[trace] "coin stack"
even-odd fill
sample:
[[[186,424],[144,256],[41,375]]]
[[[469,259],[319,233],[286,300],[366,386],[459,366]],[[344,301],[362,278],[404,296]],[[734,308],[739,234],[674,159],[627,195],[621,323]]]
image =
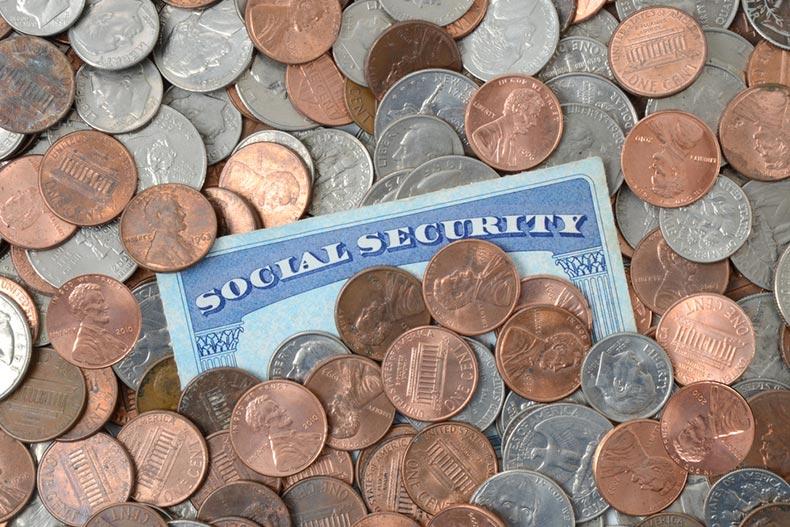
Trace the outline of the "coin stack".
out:
[[[773,0],[663,2],[626,0],[169,0],[0,0],[0,524],[10,527],[470,527],[663,527],[756,527],[790,523],[790,246],[790,3]],[[348,280],[336,299],[336,335],[307,328],[275,346],[266,381],[238,368],[214,368],[181,387],[155,275],[187,269],[205,257],[216,238],[496,178],[594,156],[603,159],[638,330],[593,340],[594,315],[583,293],[557,276],[521,276],[504,250],[484,240],[460,240],[437,250],[421,278],[395,267],[370,267]]]

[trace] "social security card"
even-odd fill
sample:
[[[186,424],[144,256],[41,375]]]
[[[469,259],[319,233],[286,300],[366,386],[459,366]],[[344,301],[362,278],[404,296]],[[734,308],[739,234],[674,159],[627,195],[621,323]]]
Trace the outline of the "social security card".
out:
[[[384,265],[400,267],[421,278],[428,261],[444,245],[463,238],[480,238],[497,244],[511,255],[523,277],[549,273],[569,280],[587,296],[594,317],[593,340],[618,332],[636,331],[602,163],[598,157],[578,162],[514,175],[400,201],[379,204],[345,212],[302,220],[293,224],[220,238],[206,257],[196,265],[178,273],[157,275],[182,386],[203,371],[218,367],[240,367],[266,380],[269,361],[279,344],[292,334],[313,329],[337,334],[333,309],[340,289],[349,277],[368,267]]]

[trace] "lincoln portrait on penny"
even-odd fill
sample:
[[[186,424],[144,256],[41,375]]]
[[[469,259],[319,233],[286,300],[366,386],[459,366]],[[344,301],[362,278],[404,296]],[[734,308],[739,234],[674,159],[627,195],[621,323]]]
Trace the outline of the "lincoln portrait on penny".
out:
[[[101,365],[123,356],[127,350],[126,344],[114,336],[106,327],[110,322],[110,309],[100,286],[94,283],[80,283],[72,290],[68,297],[69,307],[73,314],[80,322],[72,348],[72,355],[75,361],[88,366],[96,366]]]
[[[182,236],[187,227],[185,221],[186,213],[175,195],[171,193],[163,192],[155,199],[149,200],[144,209],[145,216],[152,230],[149,246],[145,253],[146,260],[153,262],[187,262],[192,261],[195,248]]]
[[[524,140],[523,136],[536,126],[544,103],[540,96],[532,90],[525,88],[521,88],[512,91],[505,100],[501,116],[495,120],[478,128],[472,133],[473,144],[479,149],[482,156],[499,164],[516,165],[522,155],[520,144]]]

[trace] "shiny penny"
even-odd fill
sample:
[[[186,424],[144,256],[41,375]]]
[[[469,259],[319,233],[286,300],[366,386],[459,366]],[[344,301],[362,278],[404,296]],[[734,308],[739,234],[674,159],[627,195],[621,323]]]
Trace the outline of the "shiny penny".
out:
[[[167,522],[156,511],[149,507],[144,505],[133,503],[117,503],[106,507],[92,516],[83,527],[167,527]]]
[[[743,463],[743,467],[751,467],[762,468],[772,471],[786,480],[790,481],[790,407],[790,391],[784,390],[770,390],[758,394],[749,399],[749,405],[753,412],[755,423],[755,437],[753,445]]]
[[[379,513],[373,513],[363,518],[352,525],[352,527],[419,527],[419,524],[407,517],[400,514],[387,512],[383,512]]]
[[[289,99],[302,114],[320,124],[328,126],[339,126],[351,123],[352,119],[345,102],[344,85],[344,78],[330,54],[324,54],[319,57],[307,63],[295,65],[289,65],[286,70],[286,87]]]
[[[726,297],[714,294],[696,294],[681,299],[669,308],[659,321],[656,333],[656,340],[667,353],[672,363],[675,382],[684,385],[709,380],[730,384],[740,377],[750,364],[756,352],[755,330],[749,317],[738,304]]]
[[[370,89],[360,85],[346,78],[344,82],[344,95],[346,106],[351,117],[354,122],[369,134],[373,134],[377,103],[376,99]]]
[[[784,50],[775,46],[762,39],[755,47],[749,58],[747,73],[748,82],[749,86],[755,86],[761,84],[782,84],[790,87],[790,50]]]
[[[162,410],[177,411],[179,400],[181,395],[180,382],[174,356],[166,356],[153,363],[143,374],[136,392],[136,405],[138,412],[143,413],[154,410]]]
[[[772,503],[763,505],[749,513],[741,522],[740,527],[780,527],[786,525],[790,525],[790,503]]]
[[[337,450],[329,447],[325,447],[317,459],[308,467],[304,470],[296,474],[284,478],[283,482],[283,486],[286,490],[298,482],[310,477],[323,476],[328,476],[345,482],[350,485],[354,483],[354,465],[350,453],[346,451]]]
[[[489,7],[489,0],[474,0],[472,5],[466,13],[460,18],[454,22],[443,27],[454,40],[458,40],[468,35],[478,27],[484,18]]]
[[[291,527],[292,523],[288,510],[282,500],[277,493],[266,486],[252,481],[236,481],[222,486],[212,493],[202,504],[198,512],[198,518],[203,521],[210,522],[218,518],[225,517],[231,514],[241,513],[243,517],[268,527]]]
[[[239,398],[249,389],[260,382],[255,376],[243,370],[236,368],[215,368],[202,373],[190,381],[185,388],[178,403],[178,412],[191,420],[206,435],[222,430],[228,430],[233,409]]]
[[[664,446],[672,459],[681,467],[691,473],[707,476],[716,476],[735,469],[746,457],[754,439],[755,425],[752,412],[744,399],[734,390],[726,385],[711,381],[704,381],[683,387],[670,397],[661,416],[661,435]]]
[[[352,525],[365,516],[367,512],[363,501],[353,488],[348,484],[330,477],[315,477],[301,481],[283,493],[283,499],[294,520],[294,527],[311,527],[315,525]]]
[[[4,475],[0,483],[0,494],[2,498],[0,502],[0,521],[6,521],[14,517],[27,503],[30,499],[36,486],[36,468],[32,457],[28,449],[18,441],[0,430],[0,474]]]
[[[499,170],[514,172],[530,169],[541,163],[557,148],[563,133],[563,119],[559,101],[552,91],[540,81],[526,75],[507,75],[491,79],[474,93],[467,107],[465,117],[465,127],[472,150],[482,161]]]
[[[39,183],[42,196],[52,212],[64,221],[81,226],[94,226],[106,223],[119,215],[137,190],[137,169],[133,157],[122,143],[110,135],[95,131],[77,131],[64,136],[51,145],[42,159],[39,171]]]
[[[397,410],[409,418],[432,422],[446,420],[460,412],[471,400],[478,383],[478,366],[474,353],[468,343],[454,333],[440,327],[427,326],[408,330],[392,344],[382,363],[382,375],[385,392]]]
[[[182,184],[164,184],[151,187],[136,195],[122,215],[120,225],[120,234],[123,245],[131,258],[140,265],[157,272],[173,272],[187,268],[203,258],[210,249],[215,239],[217,230],[217,220],[213,208],[207,199],[198,191]]]
[[[368,268],[354,275],[348,280],[339,293],[335,307],[335,320],[339,335],[352,351],[379,361],[382,360],[392,342],[406,330],[430,324],[431,318],[422,295],[422,286],[419,280],[409,272],[396,267],[380,266]]]
[[[599,12],[607,2],[606,0],[577,0],[575,16],[573,22],[575,25],[591,18]]]
[[[204,188],[203,193],[214,209],[218,221],[217,237],[248,232],[261,228],[261,221],[257,212],[244,198],[229,190],[217,187]]]
[[[38,338],[40,327],[40,319],[37,307],[34,300],[26,290],[20,284],[13,280],[4,276],[0,276],[0,293],[4,294],[15,302],[21,308],[25,315],[34,342]]]
[[[230,425],[230,436],[235,451],[247,466],[264,475],[275,477],[283,477],[298,473],[308,467],[319,455],[327,439],[328,421],[320,400],[306,388],[291,381],[275,380],[259,384],[248,390],[239,400],[234,408]]]
[[[47,282],[36,272],[27,256],[26,250],[15,245],[10,247],[12,262],[14,267],[22,281],[30,288],[40,293],[50,296],[54,295],[58,290]],[[3,177],[0,174],[0,179]]]
[[[82,369],[87,389],[87,400],[85,408],[77,423],[67,432],[59,437],[57,441],[76,441],[90,436],[100,430],[109,420],[117,405],[119,389],[118,382],[114,372],[110,367],[101,369]]]
[[[626,269],[626,277],[628,284],[629,294],[637,328],[637,332],[644,334],[649,330],[652,324],[653,317],[653,313],[639,298],[636,294],[633,286],[630,271],[630,269]]]
[[[591,309],[588,302],[581,291],[568,281],[551,275],[533,275],[521,280],[520,295],[514,313],[524,308],[539,305],[553,305],[571,313],[587,325],[588,329],[592,331],[593,321]]]
[[[141,309],[130,290],[123,283],[104,275],[92,274],[78,276],[64,284],[52,298],[46,322],[47,330],[53,346],[58,353],[74,365],[84,368],[105,368],[122,360],[133,348],[139,335],[142,323]]]

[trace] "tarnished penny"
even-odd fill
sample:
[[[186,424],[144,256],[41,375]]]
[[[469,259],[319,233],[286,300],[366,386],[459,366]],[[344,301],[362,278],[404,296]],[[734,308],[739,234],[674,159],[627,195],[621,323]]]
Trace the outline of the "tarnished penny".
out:
[[[162,507],[167,507],[184,501],[199,487],[207,471],[208,453],[206,444],[198,429],[184,417],[172,412],[162,411],[153,411],[138,416],[123,427],[118,434],[117,438],[129,452],[135,468],[136,480],[132,498],[136,501],[148,503]]]
[[[520,296],[514,311],[516,312],[527,307],[538,305],[553,305],[569,312],[587,325],[588,329],[592,331],[593,319],[591,309],[587,300],[581,291],[570,282],[561,278],[549,275],[532,275],[521,280]]]
[[[104,275],[91,274],[76,277],[63,285],[52,298],[48,311],[46,326],[53,347],[64,359],[82,368],[106,368],[122,360],[134,347],[141,329],[142,317],[139,305],[131,292],[123,283]]]
[[[733,389],[726,385],[711,381],[703,381],[683,387],[670,397],[661,416],[661,435],[664,446],[674,462],[690,473],[708,476],[716,476],[735,469],[745,458],[753,442],[755,430],[753,415],[746,401]]]
[[[729,103],[723,113],[719,125],[719,134],[722,149],[727,160],[742,175],[752,179],[763,181],[775,181],[790,177],[790,155],[790,86],[777,84],[768,84],[751,87],[735,96]]]
[[[439,26],[423,20],[410,20],[395,23],[382,32],[369,49],[365,62],[365,76],[370,89],[378,100],[400,79],[410,73],[421,70],[435,68],[462,71],[462,59],[457,44],[449,34]]]
[[[137,503],[119,503],[110,505],[95,514],[85,523],[84,527],[167,527],[167,522],[155,511],[151,508]]]
[[[206,435],[222,430],[228,430],[233,409],[239,398],[249,389],[260,382],[255,376],[243,370],[235,368],[215,368],[202,373],[190,381],[185,388],[178,403],[178,412],[191,420]]]
[[[120,234],[123,245],[130,257],[140,265],[157,272],[172,272],[184,269],[199,261],[210,249],[215,239],[217,230],[217,220],[213,208],[207,199],[198,191],[182,184],[164,184],[151,187],[136,195],[131,201],[121,217]]]
[[[74,441],[86,438],[97,432],[108,422],[116,407],[118,396],[118,382],[114,372],[110,367],[101,369],[83,369],[82,373],[85,379],[87,390],[87,400],[85,408],[77,423],[67,432],[59,437],[57,441]]]
[[[790,51],[782,49],[771,44],[765,40],[761,40],[755,47],[749,59],[747,71],[748,85],[753,86],[761,84],[782,84],[790,87]]]
[[[345,102],[344,87],[344,78],[330,54],[324,54],[319,57],[307,63],[295,65],[289,65],[286,70],[286,87],[289,98],[298,111],[315,122],[328,126],[339,126],[351,123],[352,119]]]
[[[621,165],[625,180],[632,191],[642,200],[659,207],[673,208],[689,205],[704,196],[714,185],[719,172],[721,158],[718,143],[714,134],[702,120],[686,112],[668,110],[651,114],[637,123],[627,136],[621,154]]]
[[[637,332],[644,334],[652,327],[653,313],[639,298],[636,294],[633,286],[630,271],[630,269],[626,269],[626,277],[628,284],[629,295],[636,324]]]
[[[0,170],[0,236],[19,248],[46,249],[58,245],[73,235],[76,231],[77,227],[60,219],[47,207],[38,187],[38,172],[41,164],[42,156],[23,156],[10,162]]]
[[[198,512],[198,518],[203,521],[210,522],[218,518],[225,517],[231,514],[241,514],[245,518],[268,527],[292,527],[291,518],[285,504],[275,491],[262,484],[252,481],[236,481],[227,484],[214,491],[201,505]]]
[[[364,503],[354,489],[348,484],[336,479],[327,477],[315,477],[301,481],[283,493],[283,499],[294,520],[294,527],[301,527],[345,525],[352,525],[364,517],[367,513]]]
[[[433,515],[452,505],[468,502],[476,488],[486,480],[496,474],[498,465],[496,453],[484,434],[472,426],[462,423],[439,423],[423,430],[414,437],[404,456],[403,463],[403,477],[405,488],[412,499],[420,508]]]
[[[729,384],[737,380],[749,365],[756,351],[756,340],[754,328],[750,319],[737,303],[721,295],[703,293],[686,297],[673,304],[660,319],[656,333],[656,340],[667,353],[672,363],[675,381],[682,385],[708,380]]]
[[[468,504],[462,504],[448,507],[432,518],[427,527],[457,527],[463,525],[471,525],[477,527],[506,527],[504,523],[493,513],[483,508]]]
[[[425,270],[423,280],[423,296],[429,312],[438,323],[460,334],[470,336],[483,334],[502,325],[512,312],[519,298],[520,288],[519,272],[514,263],[504,250],[489,242],[475,239],[467,239],[451,243],[437,252],[429,262]]]
[[[286,477],[283,481],[283,486],[286,490],[298,482],[310,477],[323,476],[328,476],[345,482],[350,485],[354,483],[354,465],[350,453],[346,451],[337,450],[329,447],[325,447],[319,456],[308,468],[294,475]]]
[[[120,388],[118,400],[114,411],[110,418],[111,422],[119,426],[123,426],[138,416],[139,412],[137,411],[135,399],[135,391],[123,385]]]
[[[338,295],[335,307],[335,322],[340,336],[353,352],[381,361],[392,342],[406,330],[430,324],[431,316],[425,305],[420,281],[409,272],[396,267],[379,266],[368,268],[351,277],[343,287]]]
[[[463,16],[451,24],[444,26],[445,31],[454,39],[458,40],[470,34],[481,23],[485,16],[489,7],[489,0],[474,0],[471,6]]]
[[[39,316],[38,309],[33,299],[30,295],[20,284],[13,280],[4,276],[0,276],[0,293],[4,294],[14,301],[23,311],[31,332],[32,340],[35,341],[39,334]]]
[[[382,364],[382,376],[385,392],[397,410],[404,415],[417,420],[432,422],[446,420],[460,412],[471,400],[478,383],[478,365],[473,351],[467,342],[453,332],[437,327],[425,326],[407,331],[391,344]]]
[[[467,106],[465,117],[465,127],[472,150],[482,161],[499,170],[514,172],[530,169],[541,163],[557,148],[563,133],[563,119],[559,101],[552,91],[541,82],[531,77],[523,75],[507,75],[490,80],[474,93]]]
[[[341,7],[338,0],[313,0],[274,2],[270,0],[248,0],[244,17],[249,35],[256,48],[264,54],[277,61],[288,64],[305,63],[317,58],[330,49],[340,31],[341,21]]]
[[[751,467],[762,468],[772,471],[786,480],[790,481],[790,391],[784,390],[770,390],[758,394],[749,399],[749,405],[753,412],[755,424],[755,438],[751,449],[743,462],[743,467]]]
[[[781,340],[781,346],[783,358],[786,364],[790,367],[790,326],[785,326],[782,331]]]
[[[645,419],[640,419],[623,423],[606,434],[596,449],[593,465],[594,478],[603,498],[613,507],[619,511],[634,516],[646,516],[663,510],[675,501],[684,488],[687,476],[686,471],[672,461],[662,443],[659,422]]]
[[[276,143],[262,142],[248,145],[235,152],[226,163],[219,180],[219,185],[235,192],[247,199],[255,207],[266,228],[294,222],[304,214],[310,201],[312,189],[312,179],[307,169],[298,155],[286,147]]]
[[[75,92],[74,74],[67,58],[56,46],[43,39],[30,36],[20,36],[3,40],[0,44],[0,90],[3,94],[0,104],[0,127],[11,132],[30,134],[41,132],[59,122],[71,108]]]
[[[387,512],[380,512],[371,514],[354,523],[351,527],[419,527],[419,524],[407,517],[400,514]]]
[[[519,311],[509,319],[502,329],[496,345],[497,367],[508,387],[522,397],[541,402],[552,402],[568,396],[579,388],[581,381],[581,366],[584,357],[592,345],[589,328],[576,317],[563,309],[552,306],[534,306]]]
[[[388,440],[396,437],[405,436],[414,436],[417,432],[410,424],[396,424],[392,426],[388,432],[377,444],[362,450],[355,461],[355,480],[363,495],[364,500],[369,501],[365,497],[365,491],[362,473],[366,466],[368,461],[373,453]]]
[[[102,432],[84,440],[68,443],[57,441],[45,452],[39,464],[38,473],[38,492],[43,504],[52,515],[68,525],[81,526],[90,516],[109,504],[127,501],[131,494],[134,483],[134,472],[130,457],[118,441]]]
[[[12,263],[22,281],[30,288],[40,293],[50,296],[54,295],[57,289],[43,279],[35,270],[30,262],[26,252],[23,248],[14,245],[10,247]],[[3,175],[0,175],[1,180]]]
[[[119,215],[137,190],[137,169],[132,155],[120,141],[105,133],[90,130],[73,132],[61,138],[51,145],[42,159],[39,171],[39,186],[45,202],[52,212],[64,221],[81,226],[94,226],[106,223]]]
[[[575,16],[573,22],[575,24],[582,22],[591,18],[596,15],[607,2],[607,0],[577,0]]]
[[[740,527],[779,527],[790,524],[790,503],[770,503],[761,506],[750,513],[741,522]]]
[[[354,122],[369,134],[373,134],[377,102],[373,94],[369,88],[360,85],[346,78],[344,82],[344,95],[346,106],[350,115]]]
[[[729,282],[730,267],[727,261],[705,264],[695,263],[680,256],[669,247],[658,228],[644,238],[637,247],[631,262],[630,274],[635,295],[652,311],[661,315],[675,302],[689,295],[704,292],[724,294]]]
[[[261,225],[260,219],[256,211],[244,198],[229,190],[217,187],[203,188],[204,194],[214,209],[218,221],[217,237],[248,232],[259,229]]]
[[[0,431],[0,474],[2,478],[0,482],[0,521],[4,522],[14,517],[27,503],[30,499],[36,486],[36,468],[29,450],[19,442],[4,432]]]
[[[707,57],[707,45],[702,27],[690,14],[673,7],[660,6],[645,8],[630,15],[616,28],[609,42],[609,63],[615,77],[621,86],[633,94],[648,97],[665,97],[681,91],[693,83],[701,73]]]
[[[174,356],[166,356],[151,364],[142,377],[136,393],[136,406],[139,413],[143,413],[154,410],[162,410],[177,411],[181,393],[179,377]]]
[[[327,417],[319,399],[305,387],[291,381],[275,380],[259,384],[248,390],[239,400],[233,410],[230,426],[230,436],[235,451],[246,465],[261,474],[274,477],[283,477],[295,474],[307,468],[319,455],[326,441],[328,429]]]

